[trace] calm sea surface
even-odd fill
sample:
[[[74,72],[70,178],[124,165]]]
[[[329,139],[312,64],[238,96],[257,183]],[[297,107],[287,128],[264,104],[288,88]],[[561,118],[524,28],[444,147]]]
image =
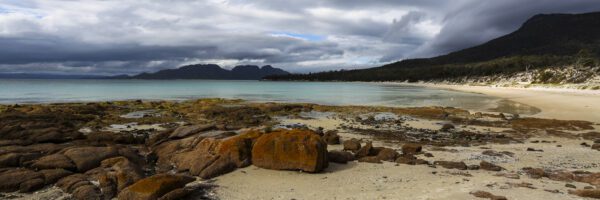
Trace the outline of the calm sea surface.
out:
[[[279,82],[257,81],[229,81],[207,80],[34,80],[0,79],[0,103],[4,104],[23,103],[43,103],[100,101],[142,99],[147,100],[182,100],[213,97],[243,99],[253,101],[288,102],[304,102],[335,105],[378,105],[412,107],[433,105],[459,107],[469,109],[483,110],[497,106],[498,99],[479,94],[401,85],[376,83],[334,82]]]

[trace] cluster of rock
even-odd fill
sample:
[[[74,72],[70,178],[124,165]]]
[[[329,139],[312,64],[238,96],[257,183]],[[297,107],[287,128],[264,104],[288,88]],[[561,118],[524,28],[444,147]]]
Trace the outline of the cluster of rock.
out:
[[[315,132],[308,130],[276,130],[267,134],[256,130],[250,130],[241,134],[233,135],[227,132],[203,132],[190,137],[148,144],[156,154],[159,171],[167,171],[176,170],[180,172],[188,172],[192,175],[207,179],[227,173],[239,168],[248,166],[252,164],[256,166],[269,169],[290,170],[302,170],[308,172],[319,172],[326,168],[328,163],[327,156],[327,145]],[[180,132],[175,129],[174,134]]]
[[[0,191],[5,192],[29,192],[37,190],[47,185],[54,184],[77,199],[100,199],[113,197],[127,186],[143,178],[144,174],[140,166],[144,166],[144,158],[137,154],[133,148],[118,146],[103,147],[89,146],[72,146],[61,149],[56,149],[54,144],[36,144],[23,147],[15,146],[2,146],[2,150],[11,152],[0,156],[0,167],[4,167],[0,173],[0,180],[7,180],[0,182]],[[35,159],[24,161],[26,157],[33,152],[40,154],[47,154]],[[94,185],[92,181],[97,181],[100,185]],[[18,158],[19,162],[15,162]]]
[[[4,146],[12,144],[27,145],[37,143],[61,143],[84,138],[86,137],[77,129],[77,124],[89,121],[95,118],[93,115],[88,115],[74,114],[59,112],[49,111],[36,111],[33,113],[11,112],[7,111],[0,117],[0,134],[2,141],[0,141],[0,145]],[[37,108],[41,109],[45,108]]]
[[[591,131],[593,132],[589,132],[581,134],[580,135],[582,139],[591,140],[593,141],[593,144],[591,145],[585,142],[581,143],[581,146],[588,147],[594,150],[596,150],[600,151],[600,132],[599,132]]]
[[[421,129],[403,126],[395,127],[392,130],[375,128],[354,126],[352,125],[340,127],[355,133],[370,136],[377,140],[393,140],[397,141],[422,144],[435,146],[478,145],[489,143],[496,143],[505,144],[519,142],[519,139],[514,138],[506,134],[492,134],[476,132],[462,129],[457,129],[451,124],[444,124],[439,130]]]
[[[95,118],[91,115],[72,114],[66,113],[59,114],[48,111],[43,111],[51,114],[25,114],[8,112],[0,116],[0,180],[0,192],[32,192],[51,185],[56,186],[76,199],[161,199],[178,199],[191,193],[197,192],[206,186],[198,185],[197,178],[209,179],[252,164],[262,168],[282,170],[301,170],[307,172],[320,172],[328,166],[327,143],[319,134],[310,130],[277,130],[266,133],[258,130],[248,130],[236,132],[227,131],[227,128],[210,124],[185,126],[157,133],[148,138],[132,138],[121,133],[95,132],[84,134],[78,131],[79,125]]]
[[[360,140],[353,138],[343,141],[343,151],[335,150],[329,152],[329,158],[331,162],[342,163],[346,163],[350,161],[356,160],[359,162],[378,163],[382,163],[382,161],[396,162],[406,164],[428,164],[428,162],[421,159],[418,159],[413,155],[421,151],[421,145],[415,144],[405,144],[402,149],[403,154],[398,153],[396,150],[384,147],[374,147],[370,141],[362,145]]]
[[[360,140],[352,138],[343,142],[343,151],[335,150],[329,152],[329,160],[332,162],[341,163],[345,163],[356,160],[359,162],[378,163],[382,163],[382,161],[399,162],[403,162],[404,159],[412,159],[414,164],[424,160],[417,159],[410,153],[406,152],[403,154],[398,153],[396,150],[384,147],[374,147],[371,142],[366,142],[365,145],[362,145]],[[404,164],[410,164],[409,162]],[[420,152],[420,145],[419,150]]]
[[[584,171],[578,171],[556,170],[548,170],[540,168],[535,168],[527,167],[522,169],[526,173],[532,178],[536,179],[543,178],[547,178],[555,181],[574,182],[578,182],[587,183],[596,187],[596,190],[592,187],[569,191],[569,193],[577,195],[583,197],[600,198],[600,180],[600,173],[595,173]]]
[[[366,142],[363,146],[360,141],[360,140],[352,138],[343,142],[343,151],[333,150],[328,153],[330,162],[342,163],[346,163],[350,161],[357,160],[358,162],[379,163],[383,161],[395,162],[400,164],[417,165],[423,165],[440,166],[448,169],[471,170],[477,170],[479,169],[491,171],[501,171],[505,169],[487,161],[481,161],[479,165],[467,165],[463,162],[447,161],[436,161],[432,163],[426,160],[417,158],[415,155],[422,154],[426,157],[433,157],[433,155],[429,153],[423,153],[421,144],[411,143],[404,144],[401,149],[402,154],[393,149],[384,147],[374,147],[371,142]],[[492,152],[498,154],[502,153]],[[489,154],[492,151],[488,151]]]

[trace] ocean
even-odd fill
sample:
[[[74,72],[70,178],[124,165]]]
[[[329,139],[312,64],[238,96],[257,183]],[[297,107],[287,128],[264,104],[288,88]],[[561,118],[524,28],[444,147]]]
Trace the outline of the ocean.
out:
[[[62,80],[28,79],[0,79],[0,104],[56,103],[71,102],[85,102],[123,100],[186,100],[202,98],[224,98],[263,102],[297,102],[333,105],[377,105],[410,107],[433,106],[443,106],[456,107],[475,110],[485,110],[496,106],[500,99],[479,94],[423,87],[384,83],[342,82],[282,82],[258,81],[206,80]]]

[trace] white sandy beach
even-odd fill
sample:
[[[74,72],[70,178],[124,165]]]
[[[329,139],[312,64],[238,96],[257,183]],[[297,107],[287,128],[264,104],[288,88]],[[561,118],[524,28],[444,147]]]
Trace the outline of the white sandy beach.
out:
[[[568,194],[563,182],[544,179],[533,179],[521,174],[519,179],[509,179],[499,176],[497,172],[479,170],[469,171],[429,167],[425,165],[408,165],[385,162],[381,164],[350,162],[346,165],[331,163],[325,172],[314,174],[292,171],[282,171],[263,169],[252,166],[216,178],[216,182],[219,186],[215,192],[217,196],[223,199],[279,199],[283,200],[339,199],[359,200],[364,199],[391,199],[448,200],[483,199],[472,196],[470,192],[480,190],[507,197],[512,200],[518,199],[571,200],[587,199]],[[464,161],[468,164],[477,164],[481,159],[496,163],[507,169],[504,173],[517,173],[522,167],[540,167],[551,166],[573,170],[585,170],[600,171],[597,161],[586,159],[591,157],[600,157],[600,152],[579,146],[583,140],[559,138],[535,138],[557,142],[532,144],[528,142],[508,145],[495,144],[485,145],[484,148],[514,152],[515,156],[499,160],[480,155],[485,149],[478,147],[452,147],[456,152],[433,151],[430,147],[425,147],[425,151],[433,154],[434,158],[419,157],[430,161],[441,160]],[[341,121],[330,119],[291,119],[285,123],[303,123],[313,127],[322,127],[333,130]],[[341,132],[342,139],[359,138],[366,140],[373,139],[367,136]],[[394,149],[399,149],[401,145],[373,140],[374,146],[383,146]],[[525,151],[527,147],[543,149],[544,153]],[[340,150],[342,145],[329,145],[328,150]],[[522,183],[531,184],[535,189],[516,186]],[[588,184],[574,183],[580,189]],[[439,128],[438,125],[431,124],[429,128]],[[553,193],[548,191],[558,191],[561,193]]]
[[[486,191],[512,199],[587,199],[568,194],[564,182],[530,178],[522,173],[518,179],[508,179],[504,177],[496,176],[497,172],[483,171],[469,171],[464,175],[456,175],[466,172],[423,166],[414,166],[391,163],[376,164],[351,162],[346,165],[332,164],[324,173],[310,174],[292,171],[278,171],[263,169],[251,166],[217,178],[218,189],[215,194],[224,199],[424,199],[479,199],[468,193],[478,190]],[[530,88],[502,88],[496,87],[418,84],[422,86],[478,93],[497,97],[540,108],[542,112],[533,116],[537,117],[570,120],[584,120],[600,123],[600,91],[591,91],[560,89]],[[528,142],[504,145],[499,144],[487,145],[483,147],[500,151],[508,151],[516,153],[514,157],[503,161],[489,160],[507,169],[506,173],[518,173],[522,167],[548,167],[560,169],[600,171],[597,161],[587,159],[591,157],[600,157],[600,152],[579,145],[585,140],[560,138],[536,138],[556,142],[533,144]],[[482,147],[453,147],[457,152],[452,153],[448,152],[432,151],[428,146],[424,150],[433,154],[433,158],[422,158],[430,161],[441,160],[464,161],[468,164],[477,164],[480,159],[486,160],[491,158],[481,157]],[[323,127],[327,129],[335,129],[340,122],[332,119],[320,119],[306,120],[296,119],[287,122],[307,124],[312,127]],[[350,133],[340,133],[341,139],[358,138],[369,140],[367,137]],[[397,149],[401,147],[397,144],[383,143],[375,140],[374,145]],[[420,128],[439,129],[439,124],[426,124]],[[544,153],[525,151],[529,147],[543,149]],[[531,188],[519,187],[518,184],[531,184]],[[580,189],[587,184],[572,183]],[[340,149],[340,145],[331,145],[330,149]],[[422,121],[418,123],[434,123],[434,121]]]
[[[263,169],[251,166],[217,178],[218,189],[216,194],[223,199],[318,199],[416,199],[424,200],[433,199],[482,199],[473,197],[470,192],[478,190],[488,191],[494,194],[505,196],[509,199],[543,199],[547,200],[584,199],[579,197],[567,194],[563,182],[540,179],[532,179],[522,175],[519,179],[508,179],[503,177],[495,176],[496,172],[451,170],[440,168],[432,168],[425,166],[398,165],[388,162],[381,164],[351,162],[345,165],[332,164],[324,173],[312,174],[290,171],[279,171]],[[588,153],[600,156],[600,152],[581,151],[573,141],[564,147],[571,149],[568,153],[548,144],[541,144],[534,147],[547,149],[555,156],[549,156],[542,159],[537,158],[539,153],[524,152],[525,144],[516,145],[494,146],[496,150],[511,150],[519,155],[515,156],[522,160],[517,163],[512,161],[498,164],[510,170],[515,170],[523,166],[538,166],[542,163],[562,161],[571,154],[576,156],[572,159],[580,159]],[[432,152],[436,159],[464,160],[479,155],[480,151],[464,148],[457,148],[460,153]],[[523,182],[530,183],[538,189],[532,189],[512,186]],[[563,194],[555,194],[544,190],[559,190]],[[587,184],[573,183],[581,188]],[[455,173],[467,173],[464,175],[456,175]],[[478,163],[474,159],[471,164]]]
[[[600,123],[600,90],[584,90],[572,89],[550,88],[542,88],[538,87],[528,88],[499,87],[483,86],[453,85],[439,84],[410,84],[413,85],[446,89],[468,92],[474,92],[501,98],[536,107],[543,111],[535,115],[535,117],[559,119],[564,120],[582,120]]]

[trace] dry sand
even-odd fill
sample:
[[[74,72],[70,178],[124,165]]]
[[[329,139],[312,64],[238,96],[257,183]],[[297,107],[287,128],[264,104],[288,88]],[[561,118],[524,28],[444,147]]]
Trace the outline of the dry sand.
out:
[[[480,93],[501,98],[536,107],[542,110],[542,112],[533,116],[537,117],[548,118],[567,120],[582,120],[600,123],[600,90],[584,90],[572,89],[550,88],[520,88],[502,87],[480,86],[456,85],[432,84],[410,84],[413,85],[431,87],[470,92]]]
[[[480,199],[468,194],[473,191],[480,190],[504,196],[512,200],[518,199],[527,200],[536,199],[553,200],[586,199],[569,194],[564,182],[554,181],[547,179],[533,179],[521,174],[519,179],[511,179],[495,175],[499,172],[479,170],[464,171],[430,167],[425,165],[408,165],[385,162],[381,164],[353,162],[346,164],[331,163],[324,173],[311,174],[295,171],[280,171],[264,169],[252,166],[215,178],[219,187],[215,192],[220,199],[305,199],[309,200],[318,199],[435,199]],[[529,140],[539,140],[556,141],[548,143],[520,143],[503,145],[493,144],[480,147],[449,147],[455,152],[441,151],[433,151],[431,146],[426,146],[424,150],[433,154],[434,158],[418,157],[432,162],[437,160],[456,161],[463,161],[468,164],[478,164],[482,159],[506,168],[505,173],[517,173],[522,167],[546,167],[551,166],[559,169],[600,171],[600,160],[591,158],[600,158],[600,152],[580,146],[581,140],[560,138],[533,138]],[[306,124],[311,128],[322,127],[328,130],[336,128],[342,121],[329,118],[319,118],[315,119],[284,119],[282,123],[293,124],[299,123]],[[515,153],[514,157],[505,156],[501,158],[487,156],[480,154],[487,148],[502,151],[509,151]],[[340,132],[341,139],[358,138],[370,140],[369,136],[355,134],[347,132]],[[402,147],[398,144],[373,141],[374,146],[383,146],[398,150]],[[522,182],[530,183],[535,189],[513,186]],[[430,122],[421,122],[426,127],[437,128],[435,120]],[[342,145],[328,145],[329,150],[341,149]],[[529,147],[545,150],[543,152],[525,151]],[[589,184],[571,183],[581,189]],[[556,190],[560,193],[553,193],[545,190]]]
[[[279,171],[263,169],[252,166],[217,178],[216,183],[220,186],[216,193],[221,199],[395,199],[479,199],[472,196],[468,193],[477,190],[487,191],[497,195],[505,196],[509,199],[543,199],[547,200],[572,199],[583,199],[576,196],[567,194],[567,189],[564,182],[552,181],[545,179],[531,179],[522,175],[520,179],[508,179],[503,177],[495,176],[496,172],[492,172],[479,170],[475,171],[450,170],[442,168],[433,168],[426,166],[397,165],[390,162],[379,164],[351,162],[345,165],[332,163],[330,167],[323,173],[313,174],[291,171]],[[538,157],[541,153],[531,153],[524,150],[529,145],[521,144],[496,146],[495,150],[509,150],[517,154],[518,161],[510,160],[506,163],[498,163],[509,170],[514,170],[526,166],[540,166],[545,163],[568,162],[575,160],[585,160],[586,155],[600,157],[600,152],[581,148],[577,142],[560,143],[564,145],[560,150],[553,144],[538,144],[533,147],[545,149],[550,156]],[[458,153],[438,152],[432,152],[435,157],[429,161],[437,159],[448,160],[468,160],[480,155],[482,150],[463,148],[457,148]],[[513,187],[510,183],[518,184],[523,182],[531,183],[536,189]],[[559,190],[560,194],[551,193],[544,190]],[[452,173],[467,173],[473,176],[456,175]],[[581,188],[588,184],[572,183]],[[474,160],[467,164],[477,164],[478,161]]]

